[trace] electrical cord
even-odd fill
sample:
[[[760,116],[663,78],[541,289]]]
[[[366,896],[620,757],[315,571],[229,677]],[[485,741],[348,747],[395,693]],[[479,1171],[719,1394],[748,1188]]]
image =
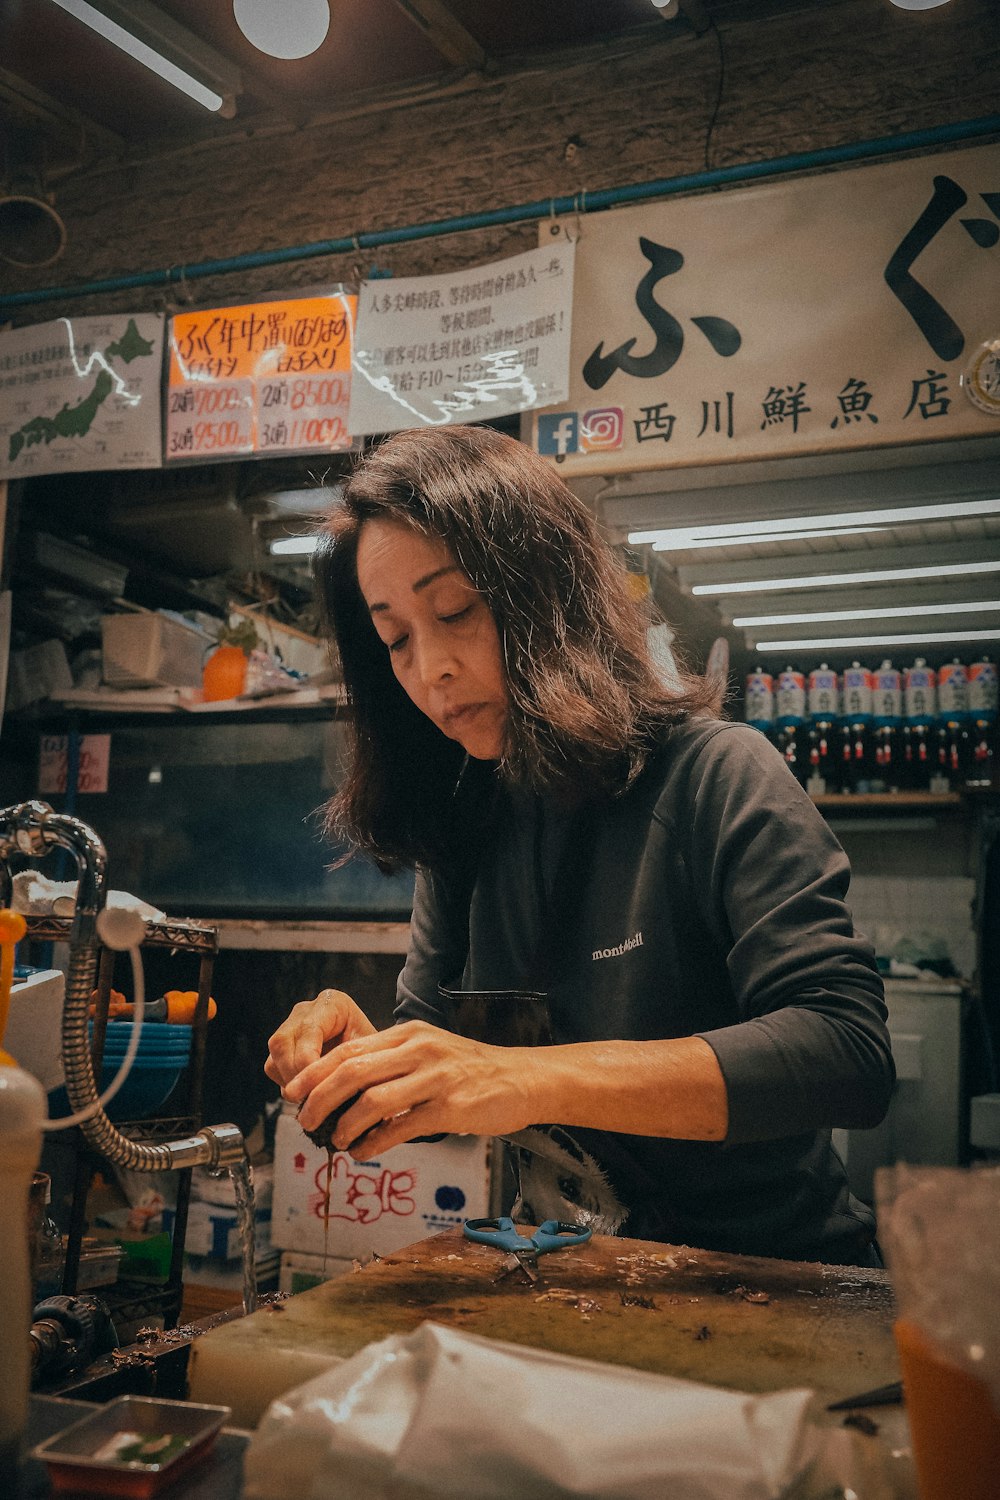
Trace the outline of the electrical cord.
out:
[[[723,96],[725,81],[725,54],[722,34],[717,23],[713,20],[710,28],[716,39],[719,66],[716,95],[706,131],[704,154],[704,164],[706,172],[711,170],[711,143]]]
[[[43,1122],[42,1131],[55,1132],[83,1123],[98,1114],[123,1086],[130,1072],[139,1048],[145,1010],[145,992],[140,943],[145,933],[145,925],[137,913],[118,908],[103,908],[98,917],[98,933],[106,947],[130,953],[133,984],[133,1015],[131,1036],[118,1070],[106,1089],[90,1104],[70,1115]]]

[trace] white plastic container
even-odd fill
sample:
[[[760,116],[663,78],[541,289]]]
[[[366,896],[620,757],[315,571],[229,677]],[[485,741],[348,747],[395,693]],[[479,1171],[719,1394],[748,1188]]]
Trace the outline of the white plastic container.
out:
[[[29,1335],[31,1312],[31,1276],[29,1250],[29,1196],[32,1178],[40,1159],[43,1121],[46,1117],[46,1096],[37,1080],[14,1063],[7,1053],[0,1057],[0,1283],[0,1496],[16,1495],[18,1466],[27,1422],[30,1369]]]
[[[205,650],[212,644],[209,637],[198,628],[160,613],[102,615],[102,673],[105,684],[117,687],[197,687],[201,685]]]
[[[303,1132],[291,1108],[279,1115],[276,1132],[271,1240],[276,1247],[332,1258],[369,1260],[373,1252],[384,1255],[443,1230],[461,1226],[463,1219],[490,1214],[492,1142],[485,1137],[451,1136],[440,1142],[401,1144],[371,1162],[357,1162],[345,1152],[329,1154],[313,1145]]]
[[[13,981],[5,1044],[21,1066],[36,1078],[47,1092],[58,1087],[64,1083],[61,1031],[65,989],[65,974],[59,970],[33,970],[26,977]]]

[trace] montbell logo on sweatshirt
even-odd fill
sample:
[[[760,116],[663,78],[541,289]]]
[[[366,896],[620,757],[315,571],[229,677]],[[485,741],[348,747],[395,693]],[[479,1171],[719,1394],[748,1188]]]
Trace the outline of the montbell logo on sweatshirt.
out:
[[[629,951],[643,945],[643,936],[641,930],[618,945],[614,947],[595,950],[592,955],[593,961],[620,956]]]

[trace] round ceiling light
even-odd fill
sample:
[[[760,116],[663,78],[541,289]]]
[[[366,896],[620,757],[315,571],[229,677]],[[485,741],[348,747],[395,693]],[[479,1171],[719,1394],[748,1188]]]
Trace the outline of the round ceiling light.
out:
[[[949,2],[946,0],[891,0],[892,4],[899,8],[912,11],[926,10],[934,8]]]
[[[330,24],[329,0],[282,0],[282,4],[275,4],[273,0],[234,0],[234,16],[241,31],[254,47],[271,56],[283,59],[298,59],[314,53],[325,40]]]

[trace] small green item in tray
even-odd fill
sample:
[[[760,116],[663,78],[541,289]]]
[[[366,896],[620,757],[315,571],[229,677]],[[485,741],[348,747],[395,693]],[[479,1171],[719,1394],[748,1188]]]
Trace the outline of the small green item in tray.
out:
[[[120,1430],[99,1447],[92,1456],[95,1462],[140,1465],[145,1467],[162,1466],[169,1462],[190,1446],[190,1439],[182,1434],[154,1432],[142,1434],[134,1430]]]
[[[58,1495],[116,1497],[120,1500],[154,1500],[161,1490],[174,1489],[176,1479],[206,1457],[231,1408],[140,1396],[121,1396],[100,1407],[32,1449],[31,1456],[46,1464],[53,1493]]]

